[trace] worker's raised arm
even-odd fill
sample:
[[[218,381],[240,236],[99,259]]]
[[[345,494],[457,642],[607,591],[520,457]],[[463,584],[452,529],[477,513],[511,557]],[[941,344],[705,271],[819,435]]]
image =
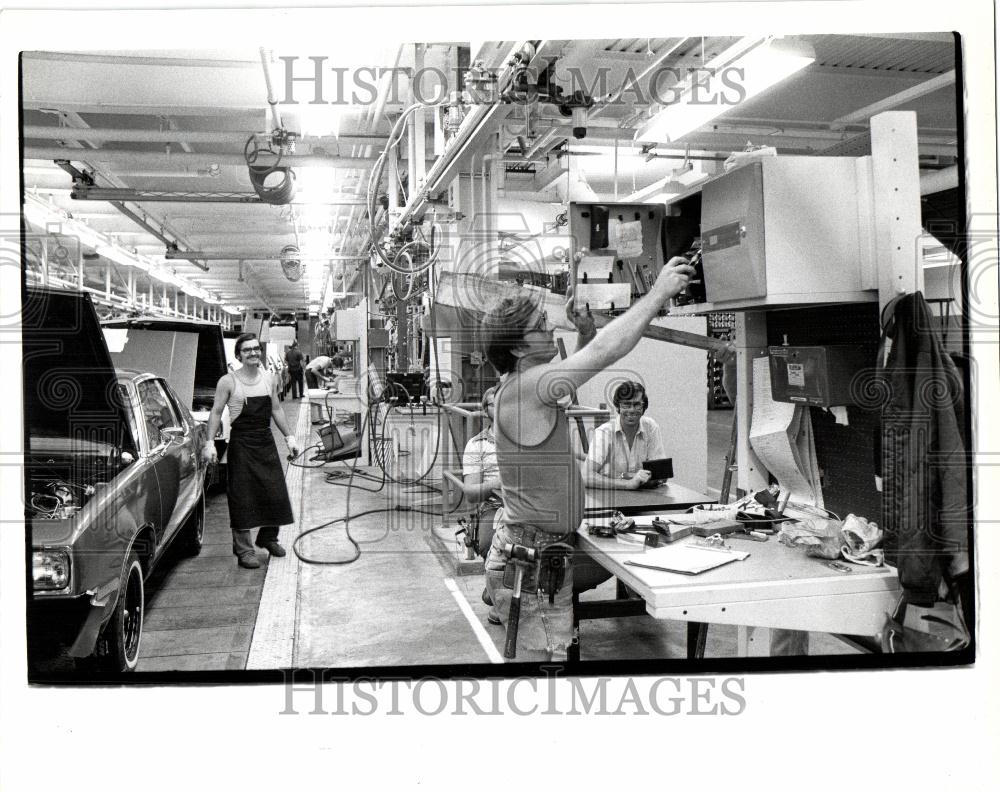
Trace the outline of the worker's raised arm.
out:
[[[600,330],[589,343],[565,359],[534,369],[531,378],[537,398],[547,405],[554,403],[627,354],[636,346],[644,331],[667,301],[681,292],[687,285],[694,270],[683,257],[674,257],[664,267],[650,291],[625,312]]]

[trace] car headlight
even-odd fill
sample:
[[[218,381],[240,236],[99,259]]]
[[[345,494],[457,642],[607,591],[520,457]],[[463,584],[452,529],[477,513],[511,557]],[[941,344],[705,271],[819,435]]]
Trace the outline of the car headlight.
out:
[[[35,591],[52,591],[65,589],[69,586],[71,566],[69,551],[60,549],[43,549],[33,551],[33,582]]]

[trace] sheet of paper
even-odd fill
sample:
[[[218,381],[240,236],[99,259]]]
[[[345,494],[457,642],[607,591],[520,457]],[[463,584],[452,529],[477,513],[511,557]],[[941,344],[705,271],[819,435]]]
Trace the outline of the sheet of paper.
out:
[[[694,544],[673,544],[652,549],[648,549],[641,553],[632,554],[623,560],[632,572],[648,581],[650,575],[659,575],[675,573],[684,574],[698,574],[735,561],[742,561],[749,557],[749,552],[734,551],[704,547]],[[648,569],[648,567],[657,567],[657,569]]]
[[[630,307],[632,288],[628,283],[579,283],[574,287],[576,303],[580,307],[587,305],[593,310],[609,310],[613,307],[618,310]]]
[[[642,221],[621,222],[616,219],[612,219],[609,224],[609,244],[617,253],[620,258],[630,258],[642,255],[643,251]]]
[[[582,283],[585,275],[588,281],[608,282],[608,278],[613,272],[615,260],[613,256],[584,256],[577,265],[577,281]]]

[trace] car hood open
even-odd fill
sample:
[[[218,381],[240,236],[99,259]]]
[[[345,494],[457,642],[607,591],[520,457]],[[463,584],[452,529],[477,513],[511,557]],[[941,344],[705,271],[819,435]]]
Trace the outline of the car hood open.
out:
[[[116,374],[89,294],[32,287],[23,292],[22,330],[24,407],[26,455],[30,455],[34,446],[44,446],[46,439],[64,439],[84,447],[101,444],[136,456],[135,441],[128,427],[127,408],[122,399]]]

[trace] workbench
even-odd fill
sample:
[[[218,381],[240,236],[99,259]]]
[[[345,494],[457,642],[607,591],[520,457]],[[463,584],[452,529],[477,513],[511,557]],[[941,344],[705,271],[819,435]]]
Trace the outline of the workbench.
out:
[[[641,598],[579,603],[579,618],[598,618],[614,615],[635,615],[644,611],[655,618],[689,622],[688,658],[698,658],[704,647],[704,625],[709,623],[822,632],[872,638],[882,626],[886,612],[893,612],[901,592],[896,569],[890,565],[877,568],[848,564],[852,571],[847,573],[830,568],[824,560],[806,556],[804,549],[782,546],[774,536],[763,542],[728,538],[727,545],[750,554],[745,561],[735,561],[694,576],[625,566],[624,560],[639,560],[642,548],[587,534],[586,523],[607,520],[588,516],[581,525],[577,545]],[[740,630],[738,655],[747,656],[747,630]],[[677,541],[673,546],[697,542],[694,536]]]

